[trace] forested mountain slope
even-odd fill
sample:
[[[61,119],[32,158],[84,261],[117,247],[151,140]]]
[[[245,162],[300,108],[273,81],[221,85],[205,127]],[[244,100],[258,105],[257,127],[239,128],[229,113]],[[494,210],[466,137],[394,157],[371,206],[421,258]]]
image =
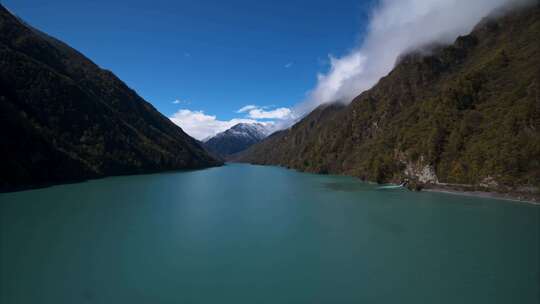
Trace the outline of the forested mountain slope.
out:
[[[236,160],[251,163],[280,165],[310,172],[345,174],[376,182],[401,181],[409,178],[416,184],[429,186],[447,184],[472,185],[474,189],[481,189],[521,193],[538,197],[540,182],[540,39],[540,5],[485,19],[468,35],[458,38],[453,45],[432,48],[430,52],[417,52],[402,56],[390,74],[383,78],[371,89],[358,96],[347,106],[323,105],[289,129],[277,133],[242,153]]]
[[[10,190],[29,186],[78,180],[109,175],[142,173],[178,169],[198,168],[221,164],[214,159],[195,141],[127,86],[111,72],[102,69],[78,52],[65,44],[27,25],[0,5],[0,130],[2,163],[0,161],[0,190]]]

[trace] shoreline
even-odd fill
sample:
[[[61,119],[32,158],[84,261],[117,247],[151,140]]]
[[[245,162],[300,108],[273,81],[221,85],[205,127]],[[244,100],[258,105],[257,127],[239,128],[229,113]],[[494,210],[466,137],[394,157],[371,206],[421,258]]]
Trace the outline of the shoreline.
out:
[[[421,184],[421,188],[416,192],[421,192],[423,191],[465,196],[482,198],[497,199],[511,202],[536,206],[540,206],[540,194],[512,192],[503,193],[503,192],[480,191],[469,189],[475,187],[471,185],[462,185],[464,188],[459,189],[457,185],[451,186],[452,185],[430,184]],[[280,165],[254,163],[238,161],[233,161],[230,163],[241,163],[262,166],[273,166],[305,173],[321,175],[326,175],[316,172],[312,172],[298,168]],[[355,177],[359,178],[351,174],[332,172],[331,175]],[[376,182],[359,179],[363,182],[377,184]],[[390,181],[388,184],[397,185],[401,185],[398,183]],[[402,186],[409,191],[416,191],[410,189],[406,186]],[[471,188],[466,189],[467,186]]]
[[[432,186],[424,188],[419,192],[425,191],[426,192],[443,193],[447,194],[465,196],[482,198],[497,199],[508,201],[516,203],[528,204],[529,205],[540,206],[540,202],[533,197],[527,197],[526,195],[520,196],[519,194],[494,192],[480,191],[465,190],[451,189],[443,187],[437,187]]]
[[[151,170],[147,172],[134,172],[122,174],[95,175],[77,178],[56,181],[52,181],[37,183],[24,184],[13,186],[0,186],[0,195],[5,194],[36,190],[65,185],[75,184],[104,179],[108,178],[132,176],[144,175],[159,174],[182,172],[204,170],[212,168],[224,166],[226,163],[217,163],[219,164],[198,167],[173,169],[157,170]]]

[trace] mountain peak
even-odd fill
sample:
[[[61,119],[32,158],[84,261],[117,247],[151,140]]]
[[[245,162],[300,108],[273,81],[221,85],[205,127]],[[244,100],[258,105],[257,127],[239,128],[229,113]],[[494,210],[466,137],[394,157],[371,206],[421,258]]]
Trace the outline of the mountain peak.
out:
[[[218,134],[204,141],[205,147],[212,152],[224,157],[243,151],[252,145],[259,142],[268,136],[271,130],[269,125],[258,123],[238,123],[229,129]]]

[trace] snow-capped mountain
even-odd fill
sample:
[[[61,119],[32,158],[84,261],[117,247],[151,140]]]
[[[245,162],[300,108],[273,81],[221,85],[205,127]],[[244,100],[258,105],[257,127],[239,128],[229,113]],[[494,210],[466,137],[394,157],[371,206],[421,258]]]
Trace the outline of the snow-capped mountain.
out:
[[[204,146],[210,151],[220,156],[225,157],[237,153],[246,149],[252,145],[259,142],[268,136],[270,132],[270,127],[259,123],[239,123],[229,129],[214,136],[204,141]]]

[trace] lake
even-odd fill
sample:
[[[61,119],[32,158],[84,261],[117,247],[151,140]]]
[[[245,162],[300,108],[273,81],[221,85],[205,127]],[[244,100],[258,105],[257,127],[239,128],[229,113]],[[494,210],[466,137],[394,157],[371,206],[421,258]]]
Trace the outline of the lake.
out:
[[[18,303],[330,303],[503,303],[538,304],[540,300],[540,207],[521,203],[438,193],[415,193],[400,189],[385,189],[348,177],[307,174],[275,167],[233,164],[222,167],[196,171],[108,178],[23,192],[0,194],[0,303]]]

